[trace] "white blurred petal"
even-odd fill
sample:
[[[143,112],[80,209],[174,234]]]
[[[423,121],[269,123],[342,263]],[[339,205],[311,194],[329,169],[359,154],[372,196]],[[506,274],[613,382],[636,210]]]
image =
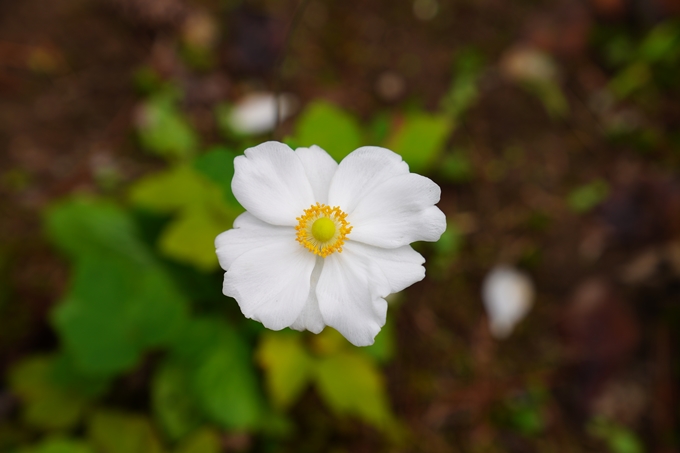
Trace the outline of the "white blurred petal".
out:
[[[534,290],[532,281],[527,275],[509,266],[497,266],[487,275],[484,281],[482,291],[483,300],[489,319],[491,333],[495,338],[500,339],[508,337],[519,322],[526,316],[532,305],[534,296]]]
[[[229,116],[229,123],[232,129],[236,132],[247,135],[255,135],[269,132],[276,127],[276,96],[272,93],[266,92],[250,93],[239,100],[233,108]],[[279,94],[280,116],[280,122],[289,117],[296,110],[297,100],[293,95],[287,94]]]

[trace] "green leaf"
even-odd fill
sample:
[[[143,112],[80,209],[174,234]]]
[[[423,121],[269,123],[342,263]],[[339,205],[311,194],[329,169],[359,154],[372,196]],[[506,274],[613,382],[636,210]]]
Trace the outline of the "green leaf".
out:
[[[470,108],[474,105],[478,98],[478,90],[477,85],[483,64],[483,60],[481,54],[472,49],[467,49],[460,54],[456,59],[453,78],[451,85],[447,93],[442,100],[442,109],[449,115],[454,118],[459,118]]]
[[[179,440],[198,427],[203,420],[195,398],[187,389],[190,387],[190,379],[187,370],[172,361],[166,361],[155,373],[152,384],[152,406],[155,417],[170,440]]]
[[[388,141],[388,148],[401,155],[408,164],[412,172],[419,173],[424,173],[433,165],[439,156],[453,128],[453,123],[450,117],[443,115],[433,115],[421,112],[407,115]]]
[[[438,256],[444,256],[449,258],[453,258],[457,257],[464,243],[464,234],[456,223],[449,219],[447,222],[447,227],[440,240],[433,244],[434,247]]]
[[[69,292],[53,313],[53,323],[66,347],[71,353],[78,368],[85,373],[96,374],[115,374],[133,367],[147,348],[166,344],[176,335],[186,316],[187,302],[162,270],[152,266],[140,268],[128,259],[112,256],[91,255],[81,259],[76,268]]]
[[[173,356],[177,363],[185,369],[189,378],[190,390],[202,412],[211,420],[226,429],[252,429],[257,426],[263,409],[262,398],[252,360],[252,351],[239,334],[228,324],[206,319],[194,319],[186,328],[173,347]]]
[[[275,406],[286,409],[296,402],[302,392],[308,384],[312,375],[313,363],[312,359],[303,346],[300,335],[275,332],[267,332],[262,338],[256,354],[258,362],[265,370],[265,382],[269,393]]]
[[[548,79],[537,79],[535,80],[528,80],[523,84],[526,89],[540,100],[547,112],[553,118],[563,118],[569,113],[569,104],[559,84],[556,80]]]
[[[309,104],[298,120],[294,141],[300,146],[307,147],[314,145],[318,145],[326,151],[338,162],[362,144],[362,132],[356,119],[352,116],[334,105],[324,101],[315,101]]]
[[[257,379],[250,358],[252,353],[247,346],[237,335],[233,330],[225,330],[220,341],[201,363],[199,363],[193,373],[193,385],[202,408],[213,421],[226,429],[251,429],[257,426],[262,409],[261,395],[257,383]]]
[[[670,22],[666,22],[655,27],[644,39],[639,48],[639,54],[642,59],[650,63],[655,63],[669,59],[677,59],[677,50],[680,45],[680,26],[676,23]]]
[[[162,453],[163,449],[148,419],[143,416],[114,411],[98,411],[91,417],[88,429],[88,436],[99,453]]]
[[[461,150],[456,150],[446,156],[443,160],[442,164],[439,168],[439,173],[446,179],[455,183],[460,183],[469,182],[473,177],[473,172],[472,165],[466,153]]]
[[[234,174],[234,160],[237,156],[237,154],[225,148],[217,146],[211,149],[197,158],[194,162],[194,168],[222,189],[223,194],[226,200],[233,204],[239,204],[234,196],[231,189],[231,184]]]
[[[43,441],[39,444],[22,450],[18,453],[94,453],[94,450],[85,442],[58,437],[52,437],[54,438],[49,438]]]
[[[76,265],[68,290],[61,303],[52,311],[52,322],[76,368],[85,374],[102,376],[115,374],[133,367],[146,349],[167,344],[177,333],[186,317],[187,301],[139,238],[127,214],[109,203],[75,199],[62,203],[50,210],[47,220],[48,232],[60,247],[70,252]],[[121,230],[111,231],[114,226],[120,226]]]
[[[192,127],[177,107],[173,93],[163,93],[148,99],[140,108],[137,129],[141,145],[148,151],[166,158],[187,158],[198,148],[198,139]]]
[[[226,204],[224,190],[189,165],[180,165],[168,170],[148,176],[137,183],[130,191],[130,199],[136,205],[160,213],[177,213],[176,217],[164,230],[159,239],[159,248],[164,255],[178,261],[190,264],[204,271],[213,271],[218,265],[214,244],[215,236],[231,227],[236,217],[243,211],[236,203]],[[201,166],[205,166],[209,163],[217,164],[215,156],[206,161],[202,161]]]
[[[218,435],[215,431],[205,428],[193,434],[176,449],[174,453],[221,453],[223,450],[220,444],[220,439]]]
[[[652,77],[652,70],[648,64],[639,61],[631,64],[616,74],[609,82],[609,88],[618,99],[625,99],[638,90],[648,84]]]
[[[570,208],[577,213],[584,213],[591,210],[606,198],[609,192],[609,186],[604,180],[597,180],[579,187],[575,189],[568,195],[567,202]]]
[[[371,360],[363,354],[351,352],[343,352],[321,359],[316,368],[317,387],[320,395],[327,405],[338,415],[353,415],[379,428],[384,428],[392,423],[393,418],[388,406],[388,401],[382,376]]]
[[[187,263],[191,264],[197,268],[206,271],[212,271],[218,267],[218,262],[215,250],[215,239],[217,235],[232,227],[235,216],[222,212],[207,209],[203,206],[199,205],[183,210],[164,230],[159,240],[159,247],[165,256]]]
[[[53,358],[36,356],[24,360],[13,366],[8,375],[9,385],[13,392],[23,400],[22,417],[26,423],[36,427],[49,430],[56,429],[67,429],[77,424],[81,418],[88,399],[72,389],[63,388],[56,384],[53,375]]]
[[[179,165],[144,177],[132,186],[129,194],[130,200],[135,205],[160,213],[172,213],[189,206],[209,200],[221,199],[222,193],[218,187],[189,165]]]
[[[105,201],[80,197],[64,200],[48,208],[44,221],[48,237],[59,249],[73,259],[90,254],[109,255],[109,254],[122,255],[142,266],[149,264],[150,256],[144,245],[139,239],[137,230],[132,219],[117,206]]]
[[[643,453],[645,450],[643,444],[634,432],[607,419],[602,417],[598,417],[590,421],[588,428],[589,433],[595,437],[602,439],[607,445],[609,449],[612,453]]]

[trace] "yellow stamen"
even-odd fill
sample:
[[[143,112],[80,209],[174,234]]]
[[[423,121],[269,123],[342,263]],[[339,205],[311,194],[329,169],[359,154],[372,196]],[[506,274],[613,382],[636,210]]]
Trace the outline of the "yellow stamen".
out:
[[[311,252],[321,257],[325,257],[337,251],[338,253],[342,252],[342,246],[347,235],[351,232],[352,228],[346,220],[347,214],[342,211],[339,207],[332,207],[322,204],[317,203],[304,211],[303,215],[296,219],[300,223],[296,226],[297,234],[297,241]]]

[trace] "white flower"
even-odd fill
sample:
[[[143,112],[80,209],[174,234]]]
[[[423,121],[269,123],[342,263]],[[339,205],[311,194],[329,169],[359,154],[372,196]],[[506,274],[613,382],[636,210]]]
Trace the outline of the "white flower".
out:
[[[534,291],[531,279],[525,274],[509,266],[501,265],[495,267],[485,278],[482,291],[483,299],[488,316],[491,333],[497,339],[507,338],[512,332],[514,328],[527,314],[533,302]]]
[[[294,150],[281,143],[268,142],[246,150],[244,156],[236,157],[232,191],[247,211],[235,220],[233,228],[216,237],[217,256],[225,273],[223,289],[225,295],[235,298],[245,316],[258,321],[274,331],[287,327],[319,333],[328,324],[357,346],[371,345],[386,320],[387,303],[384,298],[424,278],[423,258],[408,245],[415,241],[437,241],[445,229],[445,216],[435,205],[440,199],[440,188],[428,178],[411,173],[399,155],[380,147],[362,147],[351,153],[339,165],[319,146]]]

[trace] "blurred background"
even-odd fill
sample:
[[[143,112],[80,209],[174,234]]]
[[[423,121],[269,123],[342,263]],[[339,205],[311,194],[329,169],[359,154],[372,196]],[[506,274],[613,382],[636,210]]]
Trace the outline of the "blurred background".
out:
[[[373,0],[351,1],[325,0],[3,0],[0,9],[0,453],[427,452],[676,452],[679,446],[680,200],[680,4],[679,0]],[[390,298],[388,321],[373,347],[355,348],[330,327],[319,335],[289,331],[272,332],[242,316],[235,301],[223,296],[213,240],[242,210],[230,191],[234,156],[271,137],[296,146],[320,145],[338,160],[360,145],[383,145],[401,154],[413,171],[429,176],[443,188],[441,205],[449,226],[439,243],[414,245],[427,259],[427,279]]]

